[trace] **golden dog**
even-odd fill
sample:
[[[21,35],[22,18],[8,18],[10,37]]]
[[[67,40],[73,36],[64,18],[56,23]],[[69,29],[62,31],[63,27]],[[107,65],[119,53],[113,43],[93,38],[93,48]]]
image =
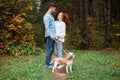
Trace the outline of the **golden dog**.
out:
[[[56,68],[60,68],[64,66],[66,66],[66,73],[68,73],[68,67],[70,70],[70,72],[72,72],[72,68],[73,60],[75,56],[73,52],[70,52],[68,53],[66,58],[54,58],[51,62],[51,64],[54,63],[52,70],[53,74],[55,72]],[[61,66],[60,67],[60,65],[61,65]]]

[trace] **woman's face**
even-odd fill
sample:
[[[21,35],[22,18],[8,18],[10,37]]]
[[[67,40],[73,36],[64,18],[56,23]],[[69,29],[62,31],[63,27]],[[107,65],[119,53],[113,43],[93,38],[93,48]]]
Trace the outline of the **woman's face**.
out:
[[[57,17],[58,20],[62,20],[63,16],[61,15],[64,14],[60,12]]]

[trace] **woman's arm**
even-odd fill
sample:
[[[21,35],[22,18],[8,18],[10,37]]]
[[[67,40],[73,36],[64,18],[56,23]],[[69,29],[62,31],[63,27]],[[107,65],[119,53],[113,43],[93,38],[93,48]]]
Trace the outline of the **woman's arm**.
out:
[[[59,33],[58,38],[64,38],[66,34],[66,27],[65,23],[63,23],[61,28],[60,29],[60,35]]]

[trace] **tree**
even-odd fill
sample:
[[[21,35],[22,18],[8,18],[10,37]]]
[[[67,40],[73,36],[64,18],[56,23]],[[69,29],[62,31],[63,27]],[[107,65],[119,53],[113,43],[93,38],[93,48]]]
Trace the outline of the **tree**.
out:
[[[85,29],[85,39],[86,43],[85,44],[85,49],[89,49],[89,35],[88,37],[89,32],[89,28],[87,20],[88,15],[89,17],[88,10],[88,0],[83,0],[83,4],[84,2],[83,6],[84,16],[83,17]]]
[[[106,46],[108,46],[108,44],[110,41],[110,35],[111,23],[111,0],[107,0],[107,20],[106,33],[106,38],[105,43],[106,41]]]

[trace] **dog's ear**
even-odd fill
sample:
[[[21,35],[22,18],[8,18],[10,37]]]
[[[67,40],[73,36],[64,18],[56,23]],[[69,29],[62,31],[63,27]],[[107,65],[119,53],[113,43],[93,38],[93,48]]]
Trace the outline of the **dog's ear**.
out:
[[[73,52],[69,52],[67,55],[68,60],[70,60],[74,58],[74,53]]]
[[[68,57],[68,60],[71,60],[73,58],[72,55]]]
[[[73,53],[72,55],[69,55],[68,60],[72,60],[74,57]]]
[[[72,57],[75,58],[75,55],[73,53]]]

